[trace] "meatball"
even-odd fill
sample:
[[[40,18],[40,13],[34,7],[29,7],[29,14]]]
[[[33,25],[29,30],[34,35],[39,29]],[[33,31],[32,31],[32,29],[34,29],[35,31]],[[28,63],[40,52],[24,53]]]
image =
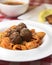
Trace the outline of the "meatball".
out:
[[[20,23],[20,24],[16,26],[17,25],[15,25],[11,27],[4,32],[8,33],[4,36],[9,37],[12,33],[16,32],[20,32],[22,28],[26,28],[26,25],[24,23]]]
[[[6,37],[8,37],[14,32],[16,32],[16,29],[9,28],[9,29],[4,32],[8,33],[6,35]]]
[[[23,28],[20,33],[20,35],[24,41],[28,41],[27,42],[31,40],[32,36],[32,34],[30,30],[26,28]]]
[[[18,32],[15,32],[11,34],[10,37],[11,41],[15,44],[20,44],[22,42],[22,38],[20,36]]]
[[[8,29],[3,33],[5,33],[5,37],[9,37],[11,33],[11,31],[12,30]]]
[[[19,33],[21,30],[21,29],[26,28],[28,27],[23,23],[19,23],[21,24],[17,25],[16,29]]]
[[[21,23],[17,26],[21,26],[22,28],[26,28],[27,26],[23,23]]]

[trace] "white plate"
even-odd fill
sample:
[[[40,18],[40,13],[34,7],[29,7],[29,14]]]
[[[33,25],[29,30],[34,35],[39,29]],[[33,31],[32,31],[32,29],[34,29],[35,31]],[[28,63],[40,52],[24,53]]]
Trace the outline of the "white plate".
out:
[[[0,47],[0,60],[10,61],[17,62],[31,61],[41,59],[48,56],[52,54],[52,28],[50,27],[49,26],[49,25],[42,24],[31,21],[27,20],[16,20],[12,21],[5,21],[0,23],[0,31],[4,31],[3,30],[8,28],[13,25],[17,25],[22,22],[26,24],[29,29],[33,29],[32,28],[37,30],[35,31],[44,31],[46,34],[43,40],[43,41],[42,45],[35,49],[36,48],[29,50],[21,51],[17,50],[13,51],[15,50],[11,50],[5,49]]]

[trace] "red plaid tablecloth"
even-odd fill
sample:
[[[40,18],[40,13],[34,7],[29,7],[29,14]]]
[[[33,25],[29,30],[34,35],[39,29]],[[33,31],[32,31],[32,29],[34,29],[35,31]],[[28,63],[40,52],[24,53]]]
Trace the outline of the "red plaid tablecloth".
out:
[[[0,59],[0,65],[52,65],[52,55],[50,56],[40,60],[29,62],[22,62],[20,63],[18,62],[19,63],[15,62],[17,63],[11,62],[1,61]],[[30,5],[32,6],[36,5],[34,6],[39,5],[43,3],[48,3],[52,4],[52,0],[31,0]],[[18,19],[16,18],[7,18],[4,16],[0,14],[0,22],[3,20],[7,19],[7,20],[11,19],[10,20]]]

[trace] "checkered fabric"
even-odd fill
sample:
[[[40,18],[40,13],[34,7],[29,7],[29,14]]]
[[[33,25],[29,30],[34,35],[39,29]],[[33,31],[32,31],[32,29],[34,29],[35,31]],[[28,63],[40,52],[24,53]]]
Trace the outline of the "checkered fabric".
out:
[[[16,63],[12,62],[8,62],[0,60],[0,65],[52,65],[52,55],[50,56],[40,60],[28,62],[22,62],[18,63],[20,62],[14,62]],[[39,5],[43,3],[47,3],[52,4],[52,0],[30,0],[30,6],[34,6],[35,4],[35,6]],[[7,18],[3,15],[0,14],[0,22],[2,22],[4,20],[13,20],[18,18]]]

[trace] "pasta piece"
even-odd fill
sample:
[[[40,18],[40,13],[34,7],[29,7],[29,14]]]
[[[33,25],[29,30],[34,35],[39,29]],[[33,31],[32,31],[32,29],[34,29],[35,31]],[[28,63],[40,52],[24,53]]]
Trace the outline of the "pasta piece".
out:
[[[21,46],[22,51],[23,50],[27,50],[26,46],[22,45]]]
[[[2,40],[0,46],[1,44],[1,47],[5,48],[9,48],[10,43],[10,39],[8,37],[4,37]]]
[[[31,34],[36,33],[35,30],[36,29],[34,29],[29,30],[33,33]]]
[[[16,27],[18,26],[14,25],[9,28],[11,29],[16,29]]]
[[[38,40],[40,40],[38,35],[33,35],[33,39],[34,39],[36,43],[40,41]]]
[[[41,40],[38,42],[39,46],[42,44],[42,40]]]
[[[39,40],[39,42],[37,44],[38,48],[42,43],[42,40]]]
[[[21,44],[25,45],[27,42],[25,41]]]
[[[19,44],[17,44],[13,46],[13,50],[21,50],[21,48]]]
[[[27,50],[28,49],[32,49],[37,47],[37,43],[34,41],[33,41],[26,43]]]
[[[9,34],[5,31],[6,32],[3,32],[4,37],[7,37],[8,35]]]
[[[36,34],[35,29],[32,29],[30,30],[33,36],[34,35]]]
[[[2,38],[8,36],[8,33],[6,32],[1,32],[0,34],[0,38]]]
[[[43,32],[40,32],[36,33],[37,37],[38,35],[41,40],[45,35],[45,33]]]
[[[3,32],[0,32],[0,38],[1,40],[4,36]]]
[[[14,45],[13,43],[10,43],[9,48],[10,49],[12,50]]]

